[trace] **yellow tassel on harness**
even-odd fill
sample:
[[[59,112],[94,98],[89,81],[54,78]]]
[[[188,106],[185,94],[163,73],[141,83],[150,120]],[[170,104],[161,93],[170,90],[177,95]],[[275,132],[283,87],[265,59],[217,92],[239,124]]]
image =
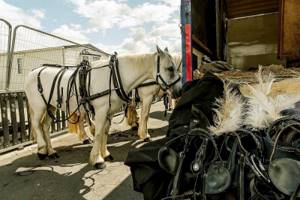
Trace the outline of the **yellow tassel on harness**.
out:
[[[136,109],[135,92],[135,90],[133,90],[132,93],[132,99],[128,105],[126,116],[128,125],[130,125],[132,127],[138,127],[138,119],[139,121],[138,115]]]

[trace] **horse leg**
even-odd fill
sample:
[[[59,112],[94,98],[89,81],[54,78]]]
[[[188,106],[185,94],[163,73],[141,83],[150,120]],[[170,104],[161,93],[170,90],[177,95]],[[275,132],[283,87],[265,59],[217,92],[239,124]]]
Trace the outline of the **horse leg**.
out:
[[[141,114],[140,119],[141,119],[138,130],[138,136],[143,140],[149,140],[150,138],[150,136],[148,132],[147,124],[152,101],[153,101],[153,96],[149,96],[145,98],[144,98],[142,102]]]
[[[130,125],[132,130],[138,130],[138,126],[139,126],[138,122],[138,118],[136,108],[137,110],[137,104],[133,101],[129,103],[127,110],[127,121],[129,125]]]
[[[42,123],[42,127],[44,135],[44,138],[46,143],[48,155],[49,158],[57,158],[59,157],[55,150],[53,148],[51,143],[50,132],[49,130],[52,122],[53,121],[51,117],[50,117],[47,112],[44,118]]]
[[[80,115],[79,124],[79,138],[83,143],[84,144],[90,144],[94,139],[93,135],[90,132],[89,128],[86,129],[84,126],[84,120],[88,121],[89,120],[87,114],[85,113]],[[89,125],[88,127],[90,127]]]
[[[111,121],[109,120],[107,120],[105,126],[105,133],[104,131],[101,147],[101,153],[105,161],[112,161],[113,159],[113,158],[107,148],[107,141],[109,133],[110,125],[111,125]]]
[[[170,112],[173,108],[174,110],[173,101],[173,100],[170,94],[168,94],[168,102],[169,106],[168,109]]]
[[[90,153],[90,157],[89,161],[91,165],[92,165],[96,168],[100,169],[104,169],[106,167],[105,164],[104,160],[101,153],[101,146],[103,143],[103,136],[105,133],[105,127],[107,119],[107,114],[102,114],[104,113],[102,109],[101,111],[96,111],[95,120],[95,136],[93,145],[92,149]]]
[[[46,158],[47,156],[47,145],[43,136],[43,132],[42,131],[40,121],[41,123],[44,113],[45,115],[45,110],[43,109],[37,109],[34,111],[29,105],[29,112],[31,120],[31,126],[32,132],[34,132],[36,136],[37,147],[38,149],[37,154],[40,160],[42,160]]]
[[[89,125],[89,130],[92,136],[96,135],[95,134],[95,124],[92,120],[91,123],[90,127]]]

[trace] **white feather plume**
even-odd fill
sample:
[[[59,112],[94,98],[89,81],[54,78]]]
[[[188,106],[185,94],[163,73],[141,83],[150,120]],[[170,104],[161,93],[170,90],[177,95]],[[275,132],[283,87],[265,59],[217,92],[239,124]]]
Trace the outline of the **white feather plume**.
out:
[[[268,95],[271,92],[272,86],[275,80],[274,75],[271,73],[270,73],[267,75],[263,75],[262,72],[262,66],[259,66],[258,72],[255,75],[256,78],[258,82],[258,84],[253,87],[258,90],[264,94]]]
[[[256,86],[252,86],[248,85],[250,89],[251,93],[247,105],[247,111],[246,118],[244,124],[249,125],[255,128],[263,128],[268,126],[274,121],[283,116],[279,113],[284,109],[293,108],[295,103],[300,100],[300,95],[293,95],[281,94],[273,97],[269,96],[271,92],[273,82],[275,81],[274,77],[271,73],[267,76],[263,76],[262,73],[261,66],[256,76],[258,83]]]
[[[242,97],[232,90],[228,85],[224,85],[224,94],[223,98],[217,99],[216,102],[217,107],[218,108],[214,109],[215,114],[214,119],[214,126],[210,126],[209,129],[213,134],[218,135],[234,131],[240,127],[242,123],[243,111],[244,101],[243,103]]]
[[[293,94],[280,94],[282,95],[277,95],[277,96],[273,98],[274,103],[276,112],[279,114],[282,110],[286,109],[295,108],[295,103],[299,101],[300,101],[300,93],[299,95]],[[280,117],[282,117],[281,115]]]
[[[257,89],[249,85],[250,91],[251,89],[251,94],[249,97],[247,105],[247,112],[246,116],[247,116],[244,123],[247,125],[250,125],[255,128],[261,128],[265,127],[268,123],[267,122],[272,120],[278,118],[276,111],[275,112],[275,107],[270,97],[269,97],[263,92],[259,89]]]

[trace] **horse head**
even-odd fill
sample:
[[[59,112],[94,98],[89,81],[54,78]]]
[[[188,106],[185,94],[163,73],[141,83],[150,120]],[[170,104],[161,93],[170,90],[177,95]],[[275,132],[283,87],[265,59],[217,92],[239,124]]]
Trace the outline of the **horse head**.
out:
[[[176,69],[179,67],[175,65],[172,57],[168,51],[168,49],[162,50],[157,46],[157,62],[156,69],[155,73],[156,81],[160,86],[163,90],[170,92],[173,98],[179,97],[180,91],[182,86],[180,72]]]

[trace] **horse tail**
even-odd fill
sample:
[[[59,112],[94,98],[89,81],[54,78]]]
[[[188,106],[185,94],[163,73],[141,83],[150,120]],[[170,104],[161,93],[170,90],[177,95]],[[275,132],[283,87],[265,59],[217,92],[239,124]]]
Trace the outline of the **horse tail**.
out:
[[[127,123],[129,125],[133,127],[136,126],[138,126],[138,119],[139,121],[138,115],[136,109],[136,103],[133,101],[129,103],[127,109],[126,109],[127,111],[125,115],[126,115]]]
[[[68,122],[68,127],[69,133],[79,134],[79,122],[78,120],[79,116],[77,114],[73,113],[68,120],[69,124]]]

